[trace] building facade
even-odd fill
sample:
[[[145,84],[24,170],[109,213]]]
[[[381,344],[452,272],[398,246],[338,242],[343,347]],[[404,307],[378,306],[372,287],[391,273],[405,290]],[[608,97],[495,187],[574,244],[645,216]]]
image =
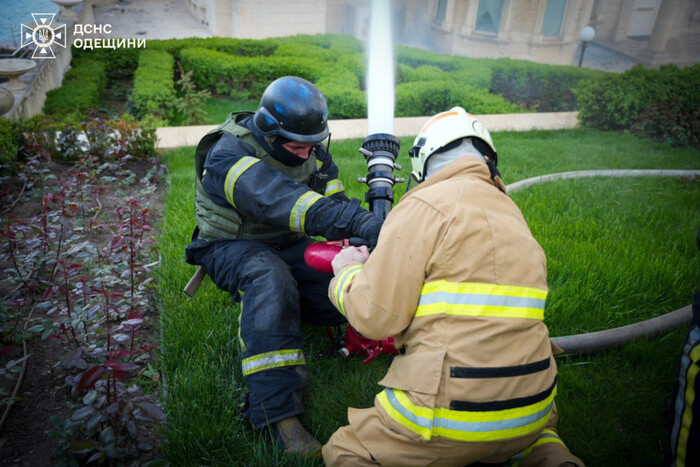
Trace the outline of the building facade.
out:
[[[581,52],[580,30],[589,25],[596,30],[595,43],[653,66],[669,63],[684,65],[700,62],[700,0],[393,0],[393,28],[397,42],[429,49],[437,52],[474,57],[515,58],[555,64],[576,64]],[[214,35],[245,38],[261,38],[300,34],[333,33],[349,34],[359,39],[367,39],[371,0],[181,0],[195,17],[205,23]]]

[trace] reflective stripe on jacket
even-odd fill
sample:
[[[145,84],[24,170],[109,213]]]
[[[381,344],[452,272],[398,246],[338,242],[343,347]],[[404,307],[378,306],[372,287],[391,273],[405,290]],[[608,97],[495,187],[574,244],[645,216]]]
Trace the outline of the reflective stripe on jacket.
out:
[[[459,158],[406,195],[385,220],[377,246],[365,264],[350,263],[331,282],[329,293],[331,300],[359,332],[373,340],[395,335],[397,347],[404,348],[405,354],[396,357],[381,384],[387,388],[374,400],[387,425],[420,442],[437,437],[473,442],[496,441],[534,433],[542,429],[549,418],[556,392],[556,370],[547,329],[543,321],[547,291],[545,254],[531,233],[518,207],[492,183],[487,166],[474,158]]]

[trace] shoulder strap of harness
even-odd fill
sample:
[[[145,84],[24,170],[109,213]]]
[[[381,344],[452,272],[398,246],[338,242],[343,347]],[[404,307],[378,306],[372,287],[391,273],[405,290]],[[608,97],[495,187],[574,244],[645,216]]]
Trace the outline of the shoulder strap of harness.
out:
[[[240,121],[249,116],[253,115],[253,112],[247,111],[231,112],[224,122],[220,125],[206,134],[200,141],[197,146],[195,153],[195,165],[197,177],[201,179],[206,156],[211,148],[218,140],[224,131],[238,137],[242,136],[250,132],[247,128],[237,125]]]

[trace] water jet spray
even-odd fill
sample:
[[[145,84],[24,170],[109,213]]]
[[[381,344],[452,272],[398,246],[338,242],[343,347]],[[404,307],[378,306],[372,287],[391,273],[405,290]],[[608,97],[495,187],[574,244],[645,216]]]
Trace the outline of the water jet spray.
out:
[[[396,182],[403,183],[403,179],[394,177],[394,169],[400,170],[401,166],[395,163],[400,147],[399,140],[393,134],[394,110],[394,65],[391,26],[391,0],[373,0],[370,24],[368,69],[366,86],[368,103],[368,135],[363,141],[359,151],[364,155],[368,168],[368,176],[358,178],[358,182],[368,184],[368,189],[364,197],[371,212],[381,220],[386,219],[392,207],[394,199],[393,188]],[[334,334],[329,330],[329,334],[337,347],[329,354],[346,357],[353,354],[366,356],[364,363],[369,363],[382,353],[398,354],[392,337],[377,341],[364,338],[348,324],[344,337],[339,327]],[[321,242],[310,245],[305,252],[305,261],[312,269],[332,273],[331,260],[347,245],[357,245],[357,239],[350,239],[339,242]]]

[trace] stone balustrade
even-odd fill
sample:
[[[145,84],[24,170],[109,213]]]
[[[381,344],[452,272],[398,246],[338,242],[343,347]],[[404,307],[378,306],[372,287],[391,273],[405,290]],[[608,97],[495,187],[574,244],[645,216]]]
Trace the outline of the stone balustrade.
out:
[[[27,85],[23,90],[11,90],[15,100],[14,107],[1,117],[15,119],[28,118],[41,112],[46,99],[47,92],[61,86],[64,75],[69,68],[72,56],[71,47],[72,41],[68,40],[65,48],[53,44],[52,49],[56,58],[35,60],[37,66],[31,71],[20,77],[21,81]],[[75,23],[88,24],[93,24],[92,5],[92,0],[86,0],[72,8],[76,16],[64,18],[59,15],[54,21],[54,25],[65,24],[70,37]],[[7,83],[0,86],[6,87]]]

